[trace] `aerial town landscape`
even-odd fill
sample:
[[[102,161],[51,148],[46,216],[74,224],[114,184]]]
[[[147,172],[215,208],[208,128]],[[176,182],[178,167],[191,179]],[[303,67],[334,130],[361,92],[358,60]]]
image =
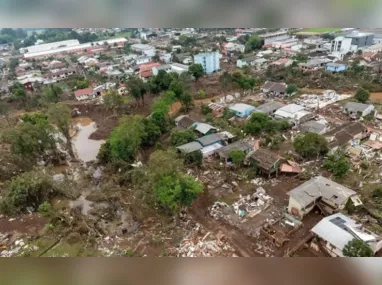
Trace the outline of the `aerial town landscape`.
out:
[[[2,28],[0,36],[0,256],[51,257],[117,256],[136,257],[361,257],[382,256],[382,36],[382,29],[376,28],[35,28]]]

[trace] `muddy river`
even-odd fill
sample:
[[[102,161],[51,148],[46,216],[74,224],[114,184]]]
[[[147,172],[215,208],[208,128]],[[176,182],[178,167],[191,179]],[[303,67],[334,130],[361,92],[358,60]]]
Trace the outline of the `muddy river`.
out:
[[[74,137],[72,139],[73,146],[78,158],[85,163],[90,161],[95,160],[101,146],[105,141],[103,140],[92,140],[88,138],[96,129],[96,123],[89,118],[76,118],[74,121],[78,130]]]

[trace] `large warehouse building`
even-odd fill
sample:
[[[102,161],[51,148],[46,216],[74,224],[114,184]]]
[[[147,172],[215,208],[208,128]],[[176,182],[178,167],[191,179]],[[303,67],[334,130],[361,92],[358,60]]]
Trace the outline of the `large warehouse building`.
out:
[[[95,51],[99,51],[103,50],[103,47],[106,41],[108,45],[113,46],[117,44],[118,47],[123,47],[127,40],[124,38],[116,38],[107,40],[88,43],[81,44],[76,40],[72,40],[60,42],[51,43],[42,45],[33,46],[26,48],[29,51],[24,54],[24,59],[31,59],[35,58],[35,59],[48,57],[50,56],[54,56],[71,53],[78,53]],[[70,44],[64,44],[68,42]],[[37,48],[42,46],[42,48]]]

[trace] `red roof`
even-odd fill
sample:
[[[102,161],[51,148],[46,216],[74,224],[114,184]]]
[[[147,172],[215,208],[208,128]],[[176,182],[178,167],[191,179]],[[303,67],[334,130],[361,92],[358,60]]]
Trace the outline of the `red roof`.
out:
[[[148,78],[152,76],[152,74],[150,70],[146,70],[142,72],[141,73],[141,77],[146,78]]]
[[[141,72],[150,70],[154,67],[160,66],[160,63],[154,62],[148,62],[150,63],[143,64],[139,66],[139,71]]]
[[[84,95],[89,95],[93,94],[93,89],[91,88],[84,88],[86,89],[81,89],[74,92],[74,96],[77,97]]]

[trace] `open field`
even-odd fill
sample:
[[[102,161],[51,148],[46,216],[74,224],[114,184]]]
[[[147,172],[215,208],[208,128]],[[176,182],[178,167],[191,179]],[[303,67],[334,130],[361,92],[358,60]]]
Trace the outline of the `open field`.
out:
[[[382,92],[373,92],[375,93],[370,93],[370,100],[374,103],[381,103],[382,101]]]
[[[301,31],[303,32],[320,33],[337,32],[342,30],[339,28],[306,28]]]

